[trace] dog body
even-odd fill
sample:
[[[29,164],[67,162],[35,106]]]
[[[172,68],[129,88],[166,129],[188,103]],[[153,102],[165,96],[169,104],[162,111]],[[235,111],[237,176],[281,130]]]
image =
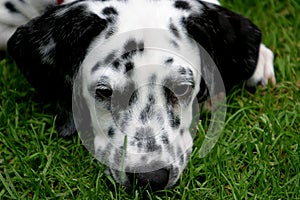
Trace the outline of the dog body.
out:
[[[224,82],[224,87],[226,91],[243,80],[247,80],[249,85],[266,84],[270,78],[275,83],[272,52],[261,44],[261,35],[259,29],[246,18],[219,6],[217,1],[179,0],[126,0],[122,1],[114,0],[100,1],[86,0],[65,2],[57,7],[53,1],[49,1],[45,4],[30,4],[32,9],[27,9],[32,17],[41,15],[18,28],[8,42],[8,51],[28,80],[44,97],[57,104],[59,132],[63,135],[70,135],[77,131],[75,125],[85,132],[92,132],[92,151],[98,159],[108,165],[115,180],[129,187],[133,185],[134,176],[142,186],[150,182],[151,187],[159,189],[173,186],[179,178],[187,163],[192,150],[193,139],[189,129],[193,118],[194,100],[204,101],[211,94],[205,76],[209,70],[209,62],[203,58],[210,54]],[[0,29],[6,29],[6,35],[1,35],[2,48],[19,24],[26,22],[30,17],[20,19],[21,7],[8,6],[7,1],[0,9],[6,9],[6,15],[10,17],[12,24],[1,21]],[[16,1],[10,0],[9,3],[18,5],[27,1]]]

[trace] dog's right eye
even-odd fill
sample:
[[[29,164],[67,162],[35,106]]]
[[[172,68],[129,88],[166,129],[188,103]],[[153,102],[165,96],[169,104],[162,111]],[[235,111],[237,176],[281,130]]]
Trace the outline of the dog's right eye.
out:
[[[189,95],[192,90],[192,86],[190,85],[179,85],[175,87],[174,86],[174,91],[173,91],[176,96],[176,97],[181,98],[187,95]]]
[[[102,100],[109,99],[112,95],[113,92],[111,88],[105,87],[99,87],[101,88],[97,88],[95,92],[95,97],[98,99]]]

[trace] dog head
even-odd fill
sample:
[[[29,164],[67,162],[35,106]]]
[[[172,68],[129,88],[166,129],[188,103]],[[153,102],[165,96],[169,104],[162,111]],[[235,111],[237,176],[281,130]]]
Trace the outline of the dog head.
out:
[[[157,189],[173,186],[176,182],[187,164],[192,150],[193,138],[190,132],[197,96],[202,100],[207,93],[207,79],[204,75],[209,71],[209,66],[215,66],[205,53],[204,48],[216,63],[224,81],[226,90],[238,82],[249,77],[255,68],[260,40],[260,32],[248,19],[218,6],[198,1],[139,1],[129,0],[127,1],[80,1],[52,8],[44,14],[18,29],[8,43],[8,49],[20,69],[35,88],[47,98],[57,101],[59,110],[58,124],[61,135],[67,135],[75,131],[75,123],[87,148],[102,162],[106,164],[115,180],[129,187],[136,181],[141,185],[150,184],[152,188]],[[239,75],[233,76],[232,71]]]

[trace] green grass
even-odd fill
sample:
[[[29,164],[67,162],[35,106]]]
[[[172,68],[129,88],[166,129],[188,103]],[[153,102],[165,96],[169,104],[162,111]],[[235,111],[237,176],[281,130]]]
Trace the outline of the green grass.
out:
[[[259,88],[254,95],[239,88],[229,95],[228,112],[226,126],[216,146],[210,154],[202,159],[198,158],[195,150],[191,160],[176,187],[155,193],[140,190],[127,192],[105,174],[105,168],[94,160],[81,143],[78,137],[67,139],[59,137],[54,126],[55,117],[47,112],[49,105],[45,105],[34,102],[34,91],[18,71],[13,63],[8,60],[0,60],[0,199],[144,199],[206,199],[300,199],[300,80],[299,76],[300,68],[300,4],[295,0],[284,1],[272,0],[224,0],[224,6],[250,17],[263,31],[263,42],[274,51],[277,82],[276,87]],[[195,147],[201,143],[200,137],[195,139]]]

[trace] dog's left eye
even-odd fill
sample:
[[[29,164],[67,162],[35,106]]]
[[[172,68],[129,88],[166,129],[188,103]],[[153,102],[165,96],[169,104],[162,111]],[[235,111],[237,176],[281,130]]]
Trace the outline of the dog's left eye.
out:
[[[104,100],[109,98],[111,97],[113,92],[111,88],[107,87],[100,87],[96,89],[95,93],[95,97],[98,99]]]
[[[190,93],[192,90],[192,86],[190,85],[185,84],[183,85],[177,85],[174,89],[173,91],[176,96],[176,97],[181,98],[179,97],[183,97],[189,94],[190,94]]]

